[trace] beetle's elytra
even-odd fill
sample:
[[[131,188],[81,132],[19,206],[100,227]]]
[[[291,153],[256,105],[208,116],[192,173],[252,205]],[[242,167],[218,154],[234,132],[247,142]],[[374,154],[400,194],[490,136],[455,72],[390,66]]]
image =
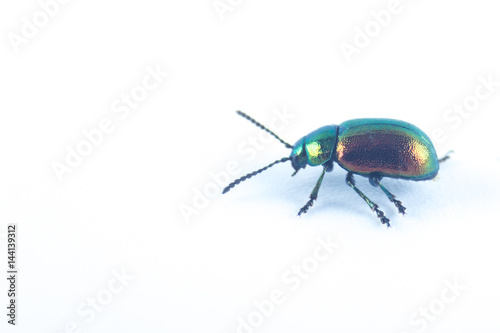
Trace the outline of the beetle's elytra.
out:
[[[293,146],[285,142],[274,133],[241,111],[236,112],[276,138],[288,148],[292,149],[291,155],[278,160],[260,169],[246,175],[236,180],[223,189],[223,193],[227,192],[237,184],[279,163],[290,161],[295,171],[292,176],[307,165],[314,166],[323,166],[323,170],[311,193],[308,201],[299,211],[298,215],[306,213],[316,199],[325,173],[332,171],[334,161],[347,171],[346,182],[368,205],[377,215],[381,222],[389,227],[390,221],[373,201],[356,187],[353,175],[357,174],[368,178],[371,185],[381,188],[390,201],[394,203],[400,213],[404,215],[406,209],[398,199],[380,183],[383,177],[419,181],[432,179],[438,174],[439,164],[449,158],[448,153],[444,158],[438,159],[433,144],[427,135],[417,127],[407,122],[392,119],[376,118],[357,119],[346,121],[338,125],[330,125],[321,127],[298,140]]]

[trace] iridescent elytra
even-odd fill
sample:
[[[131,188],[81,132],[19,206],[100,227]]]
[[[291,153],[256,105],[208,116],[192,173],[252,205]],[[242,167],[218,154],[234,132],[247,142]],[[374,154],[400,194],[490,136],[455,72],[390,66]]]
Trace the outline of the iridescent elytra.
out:
[[[449,158],[448,154],[439,160],[429,137],[415,125],[399,120],[383,118],[369,118],[348,120],[338,125],[330,125],[324,126],[308,134],[297,141],[293,146],[285,142],[274,133],[258,122],[241,111],[236,113],[245,118],[283,143],[287,148],[292,149],[291,155],[278,160],[258,170],[247,174],[229,184],[223,191],[224,194],[241,182],[279,163],[290,161],[295,171],[292,176],[307,165],[314,166],[323,166],[323,170],[312,191],[306,204],[299,210],[298,215],[306,213],[317,198],[319,189],[326,172],[332,171],[334,162],[347,171],[346,182],[368,205],[377,215],[381,222],[389,227],[390,221],[373,201],[366,196],[355,184],[354,174],[368,178],[371,185],[381,188],[390,201],[396,206],[399,212],[404,215],[406,209],[402,204],[381,182],[383,177],[420,181],[433,179],[438,174],[439,164]]]

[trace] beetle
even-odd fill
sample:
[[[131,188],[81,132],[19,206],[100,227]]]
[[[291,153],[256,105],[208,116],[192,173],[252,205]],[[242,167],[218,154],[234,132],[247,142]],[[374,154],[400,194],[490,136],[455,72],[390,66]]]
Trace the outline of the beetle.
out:
[[[306,213],[317,198],[320,187],[326,172],[332,172],[334,162],[347,171],[346,182],[367,204],[376,214],[382,223],[390,227],[390,221],[380,209],[378,205],[366,196],[356,185],[354,178],[355,174],[368,178],[371,185],[381,189],[403,216],[407,208],[381,183],[383,177],[416,181],[423,181],[435,178],[439,169],[439,164],[449,158],[450,151],[442,158],[438,159],[435,149],[429,137],[415,125],[399,120],[384,118],[368,118],[348,120],[337,125],[329,125],[321,127],[301,138],[292,146],[261,124],[243,112],[237,110],[237,114],[248,120],[274,137],[292,151],[288,157],[284,157],[260,169],[245,175],[234,181],[224,188],[222,194],[226,193],[241,182],[254,176],[279,163],[290,161],[294,170],[293,177],[299,170],[308,166],[322,166],[323,170],[312,191],[306,204],[299,210],[298,215]]]

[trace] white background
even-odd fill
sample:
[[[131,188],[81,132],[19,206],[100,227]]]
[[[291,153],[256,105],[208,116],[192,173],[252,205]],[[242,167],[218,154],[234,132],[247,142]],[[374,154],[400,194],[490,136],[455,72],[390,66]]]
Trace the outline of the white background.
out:
[[[498,220],[499,185],[498,118],[500,85],[471,112],[452,123],[444,118],[448,109],[474,95],[482,76],[500,82],[498,34],[500,23],[494,1],[400,1],[398,12],[348,62],[341,50],[342,42],[353,45],[360,31],[376,22],[371,13],[387,9],[390,1],[231,1],[231,10],[219,14],[211,1],[72,1],[60,5],[57,11],[37,33],[15,48],[11,41],[13,34],[22,35],[23,26],[41,11],[40,2],[24,0],[0,4],[2,36],[0,70],[0,267],[6,272],[6,224],[18,224],[18,268],[17,327],[7,325],[7,273],[0,273],[0,332],[248,332],[498,332],[500,307]],[[239,109],[270,125],[277,109],[295,116],[276,132],[290,144],[320,126],[360,117],[389,117],[409,121],[431,135],[441,127],[447,138],[435,144],[440,157],[452,148],[456,153],[442,166],[436,181],[416,182],[385,180],[385,184],[405,204],[408,214],[402,217],[379,189],[371,187],[365,179],[356,176],[358,186],[390,217],[393,228],[384,228],[362,200],[344,183],[345,171],[338,167],[325,177],[317,202],[307,215],[297,217],[320,173],[320,168],[307,168],[292,178],[289,163],[276,166],[227,193],[200,200],[198,191],[221,190],[209,175],[225,173],[227,162],[238,163],[237,178],[290,153],[278,141],[269,141],[254,157],[241,151],[260,130],[233,112]],[[111,119],[115,129],[60,181],[53,169],[53,162],[65,163],[68,146],[75,149],[85,138],[81,131],[95,129],[103,119]],[[140,85],[148,73],[146,67],[170,73],[124,120],[113,109],[114,102]],[[269,300],[273,289],[284,292],[283,301],[262,317],[254,303]],[[333,240],[339,246],[315,267],[314,252],[320,240]],[[295,290],[288,279],[291,268],[306,263],[310,273]],[[431,307],[432,320],[418,316],[420,310]],[[461,285],[456,295],[447,289],[447,281]],[[195,202],[198,207],[194,215],[180,213]],[[129,278],[122,285],[113,277],[121,272]],[[249,317],[253,326],[241,326]]]

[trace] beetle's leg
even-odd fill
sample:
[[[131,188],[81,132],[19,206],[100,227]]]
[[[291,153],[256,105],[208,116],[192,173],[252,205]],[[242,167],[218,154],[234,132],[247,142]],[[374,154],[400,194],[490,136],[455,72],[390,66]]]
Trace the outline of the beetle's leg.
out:
[[[438,159],[438,162],[441,163],[449,159],[450,158],[450,154],[454,152],[455,151],[451,150],[447,152],[442,158]]]
[[[370,177],[370,183],[377,185],[381,188],[391,202],[393,202],[398,209],[398,210],[403,216],[405,213],[406,208],[402,205],[401,201],[397,200],[395,195],[394,195],[389,191],[381,184],[380,179],[379,177],[371,176]]]
[[[318,192],[320,187],[326,171],[327,171],[327,167],[324,167],[322,172],[311,193],[309,201],[301,208],[298,214],[299,216],[303,213],[306,213],[313,204],[314,200],[316,200],[318,195]]]
[[[388,227],[390,227],[390,220],[386,217],[382,211],[378,209],[378,205],[370,200],[368,197],[355,186],[355,181],[353,177],[353,173],[349,171],[346,177],[346,183],[355,190],[355,191],[368,205],[372,210],[376,212],[378,218],[381,220],[382,224],[387,224]]]

